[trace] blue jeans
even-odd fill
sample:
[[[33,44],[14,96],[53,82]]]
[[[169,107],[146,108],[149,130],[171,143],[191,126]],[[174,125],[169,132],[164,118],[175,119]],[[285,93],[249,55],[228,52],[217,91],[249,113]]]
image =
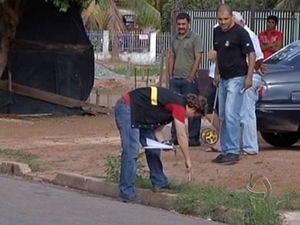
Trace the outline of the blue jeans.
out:
[[[140,147],[140,142],[144,147],[146,144],[146,137],[150,138],[155,139],[153,130],[147,129],[131,128],[131,111],[129,106],[123,101],[117,101],[115,108],[115,121],[120,134],[122,151],[121,158],[121,165],[119,183],[119,197],[127,199],[132,199],[136,197],[136,193],[135,191],[134,184],[136,176],[137,164],[137,160]],[[165,186],[168,182],[167,178],[163,172],[163,167],[160,158],[161,149],[152,149],[150,150],[146,150],[146,157],[149,169],[150,169],[150,178],[151,182],[154,187],[160,187]]]
[[[220,142],[223,155],[230,153],[239,154],[240,148],[240,111],[243,99],[243,95],[241,91],[243,88],[244,76],[240,76],[235,78],[227,79],[221,79],[219,85],[218,99],[219,101],[219,117],[221,126],[220,131]]]
[[[250,154],[254,154],[258,153],[259,148],[258,145],[257,130],[257,126],[255,108],[256,103],[258,99],[258,90],[260,87],[262,83],[261,76],[257,74],[254,74],[253,77],[252,87],[246,90],[244,94],[243,95],[243,103],[241,109],[241,115],[242,137],[242,150]]]
[[[191,93],[199,95],[198,83],[196,79],[192,82],[187,82],[189,81],[185,78],[172,78],[169,83],[169,89],[174,91],[177,93],[184,95]],[[192,140],[199,141],[200,134],[201,118],[199,117],[188,118],[188,126],[189,140]],[[176,138],[176,130],[174,124],[175,123],[172,123],[171,134],[171,136]]]

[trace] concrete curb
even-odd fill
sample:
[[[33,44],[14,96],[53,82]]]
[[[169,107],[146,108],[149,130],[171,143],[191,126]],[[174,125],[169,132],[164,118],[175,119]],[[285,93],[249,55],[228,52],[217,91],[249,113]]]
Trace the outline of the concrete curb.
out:
[[[31,171],[30,167],[26,164],[17,162],[7,161],[2,161],[0,164],[0,172],[6,174],[20,176],[24,176],[29,173],[31,172]]]
[[[118,188],[117,184],[107,182],[103,179],[96,178],[85,176],[80,175],[73,173],[63,172],[65,173],[58,173],[54,179],[49,179],[39,178],[46,182],[52,183],[57,185],[64,186],[106,196],[116,198],[118,195]],[[139,197],[141,204],[147,205],[168,210],[173,210],[175,207],[177,196],[176,194],[164,193],[154,193],[150,190],[146,189],[137,189],[137,193]],[[33,179],[40,179],[37,177],[30,175],[31,171],[30,167],[27,164],[9,161],[2,161],[0,164],[0,172],[5,174],[18,176],[22,176]],[[283,221],[283,225],[299,225],[300,217],[300,211],[287,211],[279,213]]]
[[[58,173],[52,182],[55,184],[69,187],[87,191],[93,193],[111,197],[116,198],[118,197],[118,185],[116,184],[107,182],[103,179],[89,177],[71,173],[64,172],[66,173]],[[139,202],[142,204],[160,208],[170,210],[174,209],[177,197],[177,195],[168,193],[154,193],[150,190],[146,189],[137,189],[137,194],[139,197]]]

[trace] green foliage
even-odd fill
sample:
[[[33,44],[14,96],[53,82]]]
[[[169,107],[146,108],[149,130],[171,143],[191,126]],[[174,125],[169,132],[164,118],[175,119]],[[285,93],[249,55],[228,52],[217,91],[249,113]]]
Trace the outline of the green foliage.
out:
[[[218,6],[220,1],[218,0],[168,0],[162,7],[161,14],[162,12],[162,31],[170,31],[171,29],[172,16],[172,12],[176,10],[177,11],[189,10],[193,11],[206,10],[216,10],[217,6]],[[295,6],[294,2],[298,2],[298,7],[300,4],[300,0],[284,0],[280,1],[276,0],[256,0],[256,9],[274,9],[274,8],[278,2],[288,2],[288,4],[283,3],[283,4],[291,6],[291,5]],[[230,5],[233,9],[237,10],[250,9],[250,0],[226,0],[225,2]]]
[[[117,183],[119,179],[120,171],[120,158],[122,157],[118,156],[109,155],[105,157],[105,172],[107,180],[112,182]]]
[[[31,169],[33,171],[37,171],[41,170],[41,168],[38,162],[36,161],[37,157],[36,155],[29,153],[24,152],[19,150],[7,149],[0,149],[0,157],[3,158],[27,164]]]
[[[105,165],[105,169],[106,179],[111,182],[117,183],[119,181],[121,162],[121,156],[108,155],[105,159],[106,160]],[[146,176],[149,173],[145,170],[145,166],[139,161],[137,163],[136,181],[135,183],[137,187],[144,188],[150,188],[151,186],[150,182],[149,181]],[[142,152],[138,157],[138,160],[143,154]]]
[[[278,214],[279,210],[295,209],[299,208],[300,193],[292,192],[279,198],[270,198],[260,199],[251,197],[248,193],[231,192],[219,187],[195,187],[188,185],[183,185],[177,189],[178,195],[177,210],[182,213],[199,216],[200,215],[204,218],[208,218],[219,221],[225,222],[231,225],[280,225],[281,223]]]

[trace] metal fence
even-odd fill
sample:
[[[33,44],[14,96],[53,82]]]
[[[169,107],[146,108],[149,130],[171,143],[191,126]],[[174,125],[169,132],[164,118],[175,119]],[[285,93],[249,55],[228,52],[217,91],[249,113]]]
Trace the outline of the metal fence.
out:
[[[249,10],[240,11],[248,25],[253,25],[253,32],[258,33],[266,28],[266,19],[268,15],[275,15],[279,17],[278,29],[282,31],[284,36],[284,46],[300,38],[300,12],[294,11],[255,11],[253,15]],[[191,29],[201,35],[203,42],[203,47],[204,53],[202,58],[201,69],[208,69],[209,65],[206,52],[212,47],[212,36],[213,26],[217,23],[216,16],[216,12],[213,10],[207,10],[205,11],[187,11],[191,17]],[[119,40],[119,47],[121,52],[138,52],[149,51],[150,43],[150,34],[138,33],[116,33],[110,34],[110,40],[112,39],[112,35],[117,35]],[[158,33],[156,39],[156,53],[157,59],[158,61],[168,48],[169,49],[172,37],[170,33],[166,32],[167,33]],[[103,51],[103,32],[101,31],[93,32],[88,32],[88,35],[94,47],[95,52]],[[254,18],[250,18],[252,14]],[[111,51],[111,43],[109,48]]]
[[[294,41],[299,39],[300,35],[300,25],[299,20],[300,16],[300,12],[294,11],[283,11],[273,10],[255,11],[252,15],[250,10],[239,11],[243,16],[246,23],[249,27],[253,24],[252,30],[256,33],[258,33],[266,28],[266,19],[268,15],[275,15],[279,17],[278,29],[282,31],[284,36],[283,44],[286,45]],[[213,27],[217,22],[216,16],[216,12],[212,10],[205,11],[187,11],[191,17],[191,29],[201,35],[203,41],[203,45],[204,52],[201,65],[201,68],[208,69],[209,65],[206,52],[212,47],[212,35]],[[253,15],[253,18],[250,16]]]
[[[149,51],[150,47],[150,34],[146,33],[138,33],[134,32],[122,33],[116,33],[114,34],[110,32],[110,42],[111,44],[112,36],[113,35],[117,35],[119,40],[119,45],[121,52],[138,52]],[[108,49],[111,50],[111,48]]]
[[[97,31],[87,31],[87,34],[92,45],[93,45],[94,51],[95,52],[102,52],[103,50],[103,31],[101,30]]]
[[[118,46],[120,51],[123,52],[138,52],[149,51],[150,45],[150,34],[148,33],[137,33],[129,32],[125,33],[115,32],[110,32],[109,35],[109,51],[113,50],[112,49],[112,42],[114,37],[117,36],[118,42],[119,40]],[[87,31],[87,34],[91,42],[94,47],[94,51],[97,52],[102,52],[103,50],[103,31],[99,30],[101,31]]]

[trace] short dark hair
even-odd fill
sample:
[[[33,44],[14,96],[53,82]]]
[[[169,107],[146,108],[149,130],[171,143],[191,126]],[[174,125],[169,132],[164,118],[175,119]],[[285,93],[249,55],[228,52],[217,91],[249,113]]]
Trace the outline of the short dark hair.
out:
[[[233,15],[232,12],[233,12],[232,7],[227,4],[220,4],[217,8],[217,13],[226,11],[227,12],[231,15]]]
[[[274,20],[276,25],[278,24],[278,17],[274,15],[270,15],[267,17],[267,21],[270,20]]]
[[[190,24],[190,18],[189,14],[184,12],[180,12],[176,17],[176,22],[177,20],[186,19]]]

